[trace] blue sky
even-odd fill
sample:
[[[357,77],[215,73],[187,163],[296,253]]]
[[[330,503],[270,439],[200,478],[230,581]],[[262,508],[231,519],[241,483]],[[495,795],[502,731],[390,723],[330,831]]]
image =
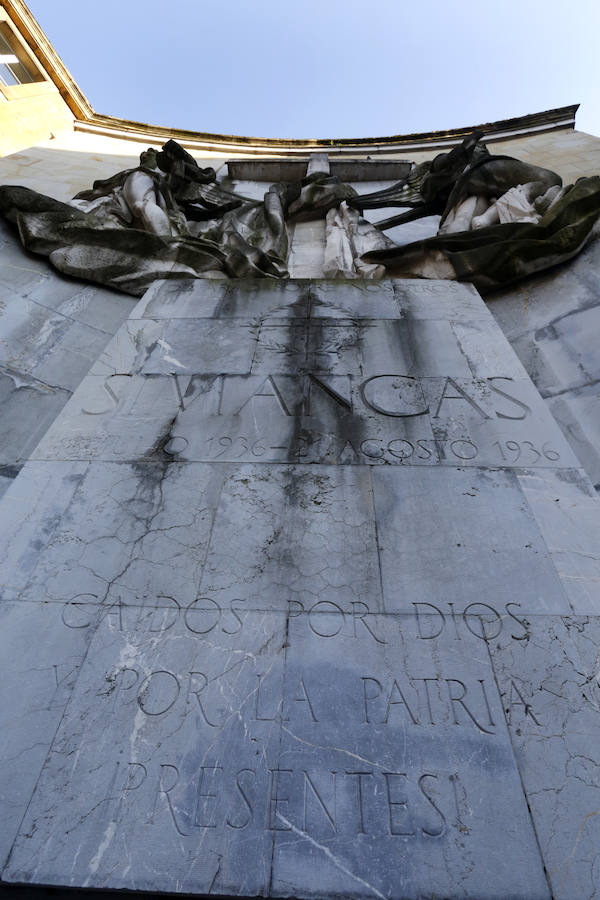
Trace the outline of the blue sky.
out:
[[[600,0],[400,0],[253,0],[229,0],[220,4],[196,0],[103,0],[99,2],[64,0],[28,0],[29,6],[97,112],[158,124],[209,132],[274,137],[349,137],[385,135],[472,125],[580,102],[577,129],[600,135]]]

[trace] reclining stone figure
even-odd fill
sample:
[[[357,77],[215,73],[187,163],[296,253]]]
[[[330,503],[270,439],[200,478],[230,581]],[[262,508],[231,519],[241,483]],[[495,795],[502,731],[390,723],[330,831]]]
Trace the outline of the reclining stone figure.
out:
[[[441,154],[431,162],[420,165],[402,182],[385,191],[363,196],[349,203],[362,209],[393,205],[412,206],[408,212],[376,224],[381,231],[433,213],[442,215],[437,236],[413,243],[365,252],[364,262],[385,266],[389,275],[404,277],[444,278],[471,281],[483,292],[504,285],[570,259],[583,248],[600,214],[600,177],[579,179],[575,185],[563,187],[561,176],[551,171],[504,155],[493,156],[480,143],[480,133],[475,132],[461,144],[460,153]],[[463,161],[464,169],[456,174]]]
[[[385,190],[359,197],[353,187],[326,173],[314,172],[298,182],[272,184],[259,201],[241,196],[218,185],[213,168],[203,169],[176,141],[168,141],[160,151],[149,149],[141,154],[139,165],[96,183],[67,204],[20,186],[0,186],[0,213],[17,226],[25,248],[45,256],[62,273],[101,283],[139,297],[158,278],[288,278],[289,224],[305,218],[327,218],[325,277],[369,278],[390,275],[468,280],[485,291],[569,259],[582,249],[600,213],[600,177],[584,179],[563,189],[560,177],[554,172],[505,156],[493,156],[481,142],[481,132],[472,133],[456,148],[414,168],[406,179]],[[406,221],[434,214],[442,216],[438,236],[399,247],[381,232]],[[390,206],[409,210],[373,225],[360,216],[357,211]]]

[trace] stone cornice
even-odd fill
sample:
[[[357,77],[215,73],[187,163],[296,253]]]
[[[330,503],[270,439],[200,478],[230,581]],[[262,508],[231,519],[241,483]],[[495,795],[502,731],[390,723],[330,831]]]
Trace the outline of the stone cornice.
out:
[[[160,144],[172,137],[187,148],[230,154],[291,156],[325,149],[330,156],[350,154],[379,154],[449,148],[458,144],[474,129],[484,131],[486,143],[542,132],[574,128],[577,104],[570,106],[495,122],[441,131],[380,137],[331,139],[276,139],[214,134],[162,127],[95,114],[74,122],[76,130],[111,136],[151,144]]]

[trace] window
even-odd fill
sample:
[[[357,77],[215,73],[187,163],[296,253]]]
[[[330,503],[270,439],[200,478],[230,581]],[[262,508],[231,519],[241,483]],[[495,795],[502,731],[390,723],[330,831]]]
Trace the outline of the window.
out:
[[[17,50],[16,41],[11,40],[12,35],[9,29],[0,24],[0,84],[9,87],[22,84],[26,84],[42,80],[42,76],[34,69],[31,63],[22,51]]]

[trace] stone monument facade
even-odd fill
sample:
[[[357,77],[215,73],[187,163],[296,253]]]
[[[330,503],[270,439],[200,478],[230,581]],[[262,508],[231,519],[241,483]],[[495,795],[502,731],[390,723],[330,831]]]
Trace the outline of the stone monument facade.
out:
[[[104,120],[88,109],[21,3],[10,0],[4,18],[49,78],[47,110],[62,96],[76,119],[62,151],[49,142],[0,160],[0,408],[0,556],[0,897],[130,895],[418,900],[422,898],[592,898],[599,891],[600,565],[598,370],[594,339],[600,289],[597,269],[600,150],[588,141],[582,171],[553,151],[578,139],[568,109],[489,126],[487,134],[438,133],[419,157],[418,140],[398,137],[329,147],[239,138],[232,157],[218,159],[234,138],[162,134],[155,128],[139,161],[139,140],[151,127]],[[511,138],[545,152],[503,152]]]
[[[142,299],[90,371],[5,496],[4,712],[11,750],[5,763],[6,882],[254,897],[573,896],[593,884],[591,833],[574,834],[565,823],[588,816],[594,790],[585,782],[597,728],[594,688],[597,502],[589,480],[479,295],[464,285],[394,280],[373,284],[318,282],[224,284],[199,280],[159,283]]]

